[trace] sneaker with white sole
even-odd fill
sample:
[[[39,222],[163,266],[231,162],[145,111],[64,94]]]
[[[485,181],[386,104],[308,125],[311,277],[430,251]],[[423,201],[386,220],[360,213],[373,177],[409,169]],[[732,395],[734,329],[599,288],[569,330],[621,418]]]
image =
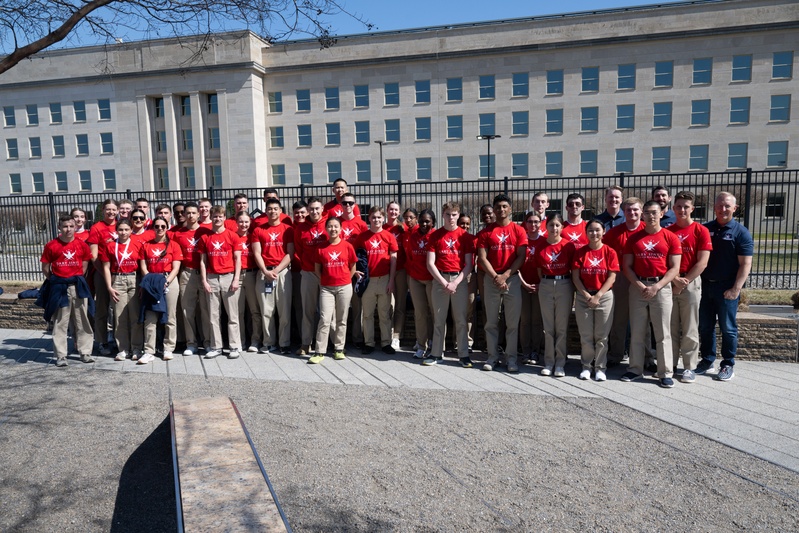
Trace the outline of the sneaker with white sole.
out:
[[[222,355],[222,350],[220,349],[209,349],[204,356],[205,359],[212,359],[221,355]]]
[[[396,350],[400,350],[400,342],[399,338],[393,338],[391,342],[391,346],[396,352]]]
[[[680,377],[680,381],[683,383],[694,383],[696,378],[695,376],[695,372],[692,370],[686,369],[686,371],[685,369]]]
[[[162,356],[164,361],[172,360],[174,357],[174,356],[173,352],[169,351],[164,351]]]
[[[195,354],[196,352],[196,347],[189,346],[184,350],[183,355],[184,356],[191,356]]]
[[[417,359],[424,359],[426,356],[426,352],[424,349],[420,348],[415,352],[413,357]]]
[[[697,375],[702,375],[712,373],[714,369],[714,362],[706,359],[701,359],[698,364],[694,372]]]
[[[589,380],[591,375],[591,371],[588,369],[583,369],[579,375],[579,379],[584,380]]]
[[[423,366],[433,366],[437,364],[437,359],[433,357],[429,357],[425,359],[424,359],[421,364]]]
[[[91,354],[83,354],[79,357],[83,363],[92,363],[95,361]]]
[[[541,369],[540,374],[542,376],[551,376],[552,374],[552,367],[545,367]]]
[[[565,371],[563,367],[555,367],[553,374],[554,377],[565,377]]]
[[[231,349],[228,354],[227,357],[230,359],[235,359],[240,357],[240,350],[238,349]]]
[[[734,373],[733,366],[729,365],[725,365],[720,368],[715,378],[716,380],[725,381],[730,381],[734,377]]]
[[[595,381],[599,382],[607,380],[605,372],[601,370],[597,370],[594,377]]]
[[[120,351],[115,357],[114,360],[117,361],[124,361],[127,357],[127,352],[123,350],[124,351]]]
[[[66,357],[62,357],[57,359],[55,365],[58,367],[67,367],[68,365],[68,363]]]
[[[250,353],[258,353],[259,349],[259,348],[256,344],[252,344],[247,348],[247,352]]]
[[[137,364],[142,365],[147,364],[155,360],[155,356],[149,353],[145,353],[138,359]]]

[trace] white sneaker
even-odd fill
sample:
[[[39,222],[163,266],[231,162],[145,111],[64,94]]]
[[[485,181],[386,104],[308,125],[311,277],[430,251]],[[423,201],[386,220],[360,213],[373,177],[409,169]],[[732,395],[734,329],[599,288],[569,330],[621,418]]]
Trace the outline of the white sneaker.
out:
[[[594,379],[599,382],[601,381],[605,381],[606,379],[606,375],[603,371],[599,370],[598,369],[595,373]]]
[[[578,378],[582,380],[586,380],[590,379],[591,373],[591,371],[587,369],[583,369],[585,370],[582,370]]]
[[[540,374],[540,375],[545,376],[551,376],[552,374],[552,368],[550,367],[545,367],[541,369]]]
[[[417,349],[413,357],[417,359],[424,359],[426,354],[425,350],[421,348]]]
[[[553,375],[555,377],[563,377],[565,376],[565,372],[563,367],[555,367]]]
[[[186,348],[183,353],[183,356],[191,356],[195,354],[195,352],[196,348],[190,346]]]
[[[138,359],[137,364],[142,365],[147,364],[155,360],[155,356],[149,353],[145,353]]]
[[[124,361],[127,357],[127,352],[123,350],[124,351],[120,351],[115,357],[114,360],[117,361]]]
[[[398,338],[394,338],[391,342],[391,347],[396,350],[400,350],[400,341]]]
[[[259,349],[257,345],[253,344],[254,345],[250,345],[247,350],[248,353],[258,353]]]
[[[163,360],[166,361],[171,360],[175,357],[174,356],[173,352],[169,351],[164,351],[163,354]]]
[[[206,353],[204,357],[206,359],[211,359],[223,354],[221,349],[209,349]]]
[[[235,359],[240,357],[240,350],[238,349],[231,349],[229,353],[228,354],[228,358],[231,359]]]

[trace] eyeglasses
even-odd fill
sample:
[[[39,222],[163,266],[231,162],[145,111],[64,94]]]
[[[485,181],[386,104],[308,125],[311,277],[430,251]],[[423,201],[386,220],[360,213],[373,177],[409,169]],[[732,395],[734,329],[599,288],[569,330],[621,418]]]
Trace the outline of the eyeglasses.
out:
[[[165,225],[153,225],[154,229],[158,230],[162,229],[166,229],[168,227]]]
[[[144,221],[146,218],[143,216],[134,216],[130,219],[137,221]]]
[[[354,206],[355,204],[355,202],[351,201],[342,201],[341,204],[343,206]]]

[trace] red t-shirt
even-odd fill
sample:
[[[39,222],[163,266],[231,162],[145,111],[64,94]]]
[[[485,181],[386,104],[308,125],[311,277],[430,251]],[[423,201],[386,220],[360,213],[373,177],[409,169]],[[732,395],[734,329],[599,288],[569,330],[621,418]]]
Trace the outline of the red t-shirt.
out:
[[[240,238],[239,249],[241,252],[241,266],[242,272],[247,269],[256,268],[257,266],[250,253],[250,239],[251,235],[249,234],[242,236],[237,233],[239,232],[233,232]]]
[[[255,228],[265,226],[269,224],[269,220],[267,214],[264,213],[251,220],[250,232],[253,232]],[[285,213],[281,213],[279,219],[280,222],[291,226],[293,225],[292,217]]]
[[[633,270],[638,277],[659,277],[664,276],[668,269],[668,255],[681,255],[682,251],[679,239],[673,232],[661,228],[656,234],[650,234],[645,231],[638,232],[630,237],[625,244],[624,255],[634,255]]]
[[[58,238],[56,238],[46,244],[41,257],[41,263],[49,263],[52,274],[58,277],[65,278],[76,276],[83,276],[83,262],[92,260],[90,248],[85,242],[77,238],[67,243]]]
[[[149,273],[171,273],[173,261],[182,261],[183,257],[182,251],[180,245],[171,238],[168,244],[160,242],[156,243],[151,241],[143,243],[140,248],[139,259],[145,261]]]
[[[582,220],[577,224],[572,224],[567,221],[565,222],[561,233],[561,237],[568,240],[574,244],[576,250],[588,244],[588,240],[586,232],[587,221]]]
[[[525,260],[520,270],[520,272],[525,282],[529,284],[536,284],[541,283],[535,258],[537,250],[546,245],[547,243],[545,238],[540,236],[533,239],[528,238],[528,245]]]
[[[370,277],[378,277],[390,274],[390,256],[392,252],[396,253],[398,249],[397,241],[391,233],[382,229],[377,234],[370,230],[363,233],[357,238],[355,248],[363,248],[367,252],[369,273]]]
[[[402,243],[405,237],[405,228],[403,224],[390,225],[384,224],[383,229],[388,231],[393,234],[398,243],[398,247],[396,267],[397,271],[405,269],[406,257]]]
[[[317,248],[327,243],[328,239],[325,229],[326,220],[323,218],[314,224],[308,219],[303,223],[299,225],[295,228],[295,236],[294,240],[296,256],[300,258],[302,271],[313,272]]]
[[[116,231],[116,220],[111,225],[102,220],[93,224],[90,229],[86,242],[90,245],[98,245],[98,252],[101,244],[114,241],[118,238]]]
[[[496,223],[492,223],[480,232],[477,237],[477,248],[485,249],[487,260],[498,274],[503,273],[510,268],[517,255],[517,248],[521,246],[526,247],[528,240],[526,233],[518,224],[511,223],[506,226],[500,226]]]
[[[322,216],[323,218],[334,217],[338,217],[340,218],[343,214],[343,209],[337,200],[334,199],[325,204],[324,203]],[[360,217],[360,211],[357,202],[353,207],[353,212],[356,217]]]
[[[288,252],[288,245],[294,243],[294,232],[292,227],[282,223],[275,226],[264,226],[257,228],[250,237],[250,243],[258,242],[261,246],[261,255],[264,261],[265,266],[270,267],[278,266]]]
[[[450,231],[443,227],[434,231],[428,240],[427,247],[427,251],[435,253],[435,266],[441,272],[458,272],[464,269],[465,264],[466,254],[474,254],[474,242],[470,234],[458,226],[454,230]]]
[[[420,233],[417,226],[405,233],[406,237],[403,243],[406,257],[406,271],[409,276],[419,281],[431,280],[432,276],[427,268],[427,247],[429,239],[435,231],[429,231],[425,234]]]
[[[626,224],[623,223],[608,230],[603,237],[603,243],[612,247],[621,261],[624,251],[624,246],[631,235],[643,230],[645,226],[644,223],[639,221],[637,228],[633,230],[628,229]]]
[[[127,243],[123,244],[116,241],[109,242],[99,248],[98,252],[98,256],[103,263],[107,262],[110,266],[110,270],[112,274],[123,273],[135,273],[138,268],[138,261],[142,242],[130,238]]]
[[[86,242],[89,236],[89,231],[83,229],[83,231],[77,232],[77,230],[74,234],[75,238],[76,238],[85,242]]]
[[[321,264],[321,271],[320,284],[323,286],[333,287],[344,286],[351,283],[350,269],[353,264],[357,262],[357,258],[353,245],[342,239],[339,243],[334,245],[329,242],[316,249],[316,254],[315,263]]]
[[[552,244],[547,242],[536,251],[535,261],[537,267],[541,269],[541,276],[562,276],[570,274],[573,259],[575,252],[574,244],[570,242],[566,239],[562,238],[558,243]]]
[[[341,220],[342,231],[341,238],[354,245],[360,235],[368,230],[368,226],[361,218],[357,216],[350,220]]]
[[[234,251],[241,250],[240,244],[242,239],[237,234],[225,229],[219,233],[212,233],[203,235],[197,245],[197,251],[206,255],[207,274],[227,274],[235,271]]]
[[[600,289],[607,279],[610,272],[620,272],[620,267],[618,257],[615,251],[609,245],[603,245],[599,250],[593,250],[588,245],[581,248],[575,252],[572,264],[572,270],[579,270],[580,278],[587,291],[596,291]]]
[[[180,245],[183,257],[183,267],[198,270],[200,266],[200,257],[201,253],[196,249],[203,235],[211,233],[209,229],[201,226],[196,229],[189,229],[185,227],[178,228],[173,235],[173,239]]]
[[[692,269],[697,261],[697,252],[705,250],[712,251],[712,243],[709,231],[704,225],[694,221],[689,226],[682,228],[676,223],[665,228],[674,233],[679,238],[682,248],[682,256],[680,266],[680,273],[686,273]]]
[[[137,234],[131,233],[131,239],[140,243],[149,242],[155,238],[155,234],[154,230],[150,229],[145,229],[141,234]]]

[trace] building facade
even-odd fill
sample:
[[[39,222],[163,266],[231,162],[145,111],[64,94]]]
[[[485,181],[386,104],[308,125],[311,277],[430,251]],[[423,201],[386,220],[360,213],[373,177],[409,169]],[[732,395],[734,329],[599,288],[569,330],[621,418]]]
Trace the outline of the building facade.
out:
[[[792,168],[799,167],[799,134],[791,115],[799,90],[794,66],[799,35],[799,4],[793,1],[711,0],[340,37],[333,47],[322,49],[315,40],[269,44],[250,32],[216,34],[208,41],[155,40],[49,52],[32,58],[0,76],[0,105],[3,115],[0,194],[125,190],[180,190],[209,187],[251,187],[326,183],[340,176],[352,182],[461,180],[492,177],[595,176]]]

